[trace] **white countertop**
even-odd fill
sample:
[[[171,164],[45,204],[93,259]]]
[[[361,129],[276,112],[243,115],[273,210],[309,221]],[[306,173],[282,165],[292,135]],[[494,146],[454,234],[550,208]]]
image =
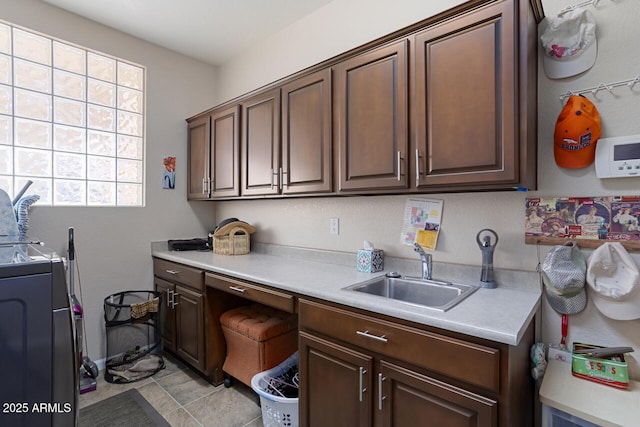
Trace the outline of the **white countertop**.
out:
[[[517,345],[535,314],[540,302],[540,291],[525,287],[500,285],[495,289],[479,289],[456,306],[445,312],[441,312],[384,298],[341,289],[348,286],[385,274],[388,270],[374,274],[357,272],[355,265],[351,266],[256,252],[237,256],[219,255],[211,252],[191,251],[170,251],[155,242],[152,246],[152,256],[163,259],[273,287],[301,295],[313,297],[402,319],[511,345]]]
[[[550,360],[546,370],[539,394],[542,403],[587,421],[606,427],[638,426],[640,418],[640,383],[631,380],[628,390],[621,390],[605,385],[575,377],[571,374],[571,363],[554,360]]]

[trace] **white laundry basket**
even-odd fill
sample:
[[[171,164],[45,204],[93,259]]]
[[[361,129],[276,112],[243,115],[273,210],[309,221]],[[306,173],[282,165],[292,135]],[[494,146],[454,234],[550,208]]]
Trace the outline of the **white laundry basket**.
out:
[[[265,391],[266,382],[265,377],[276,377],[285,373],[293,367],[298,365],[298,354],[297,352],[275,367],[266,371],[261,372],[253,376],[251,382],[252,389],[259,395],[261,404],[263,423],[263,427],[298,427],[298,398],[288,398],[277,396]]]

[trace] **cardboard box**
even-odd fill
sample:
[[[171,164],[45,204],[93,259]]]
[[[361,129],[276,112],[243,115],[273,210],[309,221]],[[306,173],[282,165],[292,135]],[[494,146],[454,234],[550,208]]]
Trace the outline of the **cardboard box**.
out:
[[[624,358],[624,354],[616,354],[605,358],[589,357],[585,354],[574,353],[577,350],[603,348],[602,346],[580,343],[574,343],[572,357],[572,374],[577,377],[620,389],[627,389],[629,386],[628,365]]]
[[[372,273],[377,272],[384,270],[384,256],[383,251],[379,249],[375,249],[371,250],[362,249],[357,251],[357,271],[362,272]]]

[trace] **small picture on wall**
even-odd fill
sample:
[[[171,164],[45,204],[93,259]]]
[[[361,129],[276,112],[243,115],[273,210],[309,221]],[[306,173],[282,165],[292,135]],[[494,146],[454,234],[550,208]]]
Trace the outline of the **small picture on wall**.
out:
[[[163,172],[163,189],[175,189],[175,178],[176,156],[168,156],[163,158],[163,164],[164,167]]]
[[[612,217],[610,234],[610,238],[614,240],[631,240],[636,241],[640,240],[640,197],[617,197],[613,199],[611,206]]]

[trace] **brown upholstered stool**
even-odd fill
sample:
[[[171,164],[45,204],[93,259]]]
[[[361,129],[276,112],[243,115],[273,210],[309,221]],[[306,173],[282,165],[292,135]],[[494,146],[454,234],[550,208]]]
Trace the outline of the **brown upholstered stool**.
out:
[[[278,365],[297,350],[297,316],[259,304],[254,304],[230,310],[221,314],[220,321],[227,345],[227,353],[223,367],[224,372],[249,386],[254,375]]]

